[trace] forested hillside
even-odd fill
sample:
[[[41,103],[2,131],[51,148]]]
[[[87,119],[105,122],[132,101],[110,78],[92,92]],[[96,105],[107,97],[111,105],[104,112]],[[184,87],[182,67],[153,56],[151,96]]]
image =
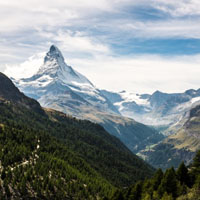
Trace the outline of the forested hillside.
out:
[[[192,164],[186,167],[183,162],[176,171],[173,167],[164,172],[159,168],[153,177],[154,169],[131,152],[115,137],[109,134],[99,125],[86,120],[80,120],[57,111],[50,109],[44,109],[35,100],[28,98],[16,88],[10,80],[2,74],[0,76],[0,119],[0,199],[66,199],[131,200],[192,200],[198,200],[200,196],[200,150],[197,154]],[[191,113],[193,118],[198,114],[197,108]],[[8,86],[8,90],[4,89]]]
[[[116,188],[127,186],[134,183],[139,180],[149,177],[153,174],[153,168],[133,154],[116,138],[107,133],[101,126],[87,121],[78,120],[59,112],[52,110],[45,110],[34,100],[28,98],[18,91],[9,79],[1,73],[0,79],[7,83],[3,87],[9,87],[9,92],[15,91],[20,100],[18,101],[15,94],[12,98],[7,98],[4,91],[0,89],[0,142],[1,178],[0,182],[2,199],[26,199],[31,197],[37,199],[97,199],[110,196]],[[37,104],[37,110],[33,109]]]

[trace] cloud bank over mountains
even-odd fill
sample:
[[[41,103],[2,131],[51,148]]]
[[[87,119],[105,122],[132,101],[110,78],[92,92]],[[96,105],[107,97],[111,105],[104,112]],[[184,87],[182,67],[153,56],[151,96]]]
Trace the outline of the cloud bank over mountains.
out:
[[[114,90],[126,89],[131,91],[152,92],[157,89],[170,92],[181,91],[190,88],[198,88],[200,81],[198,80],[200,60],[200,32],[198,26],[200,19],[200,3],[195,0],[186,1],[182,0],[178,1],[150,0],[151,1],[139,0],[134,1],[126,0],[99,0],[95,1],[87,0],[82,1],[76,0],[71,2],[62,0],[54,1],[23,0],[19,2],[7,1],[0,0],[0,15],[1,19],[0,36],[0,70],[11,76],[19,77],[32,75],[38,69],[41,62],[39,54],[46,51],[51,44],[56,44],[63,52],[68,64],[73,65],[75,69],[86,75],[99,87]]]

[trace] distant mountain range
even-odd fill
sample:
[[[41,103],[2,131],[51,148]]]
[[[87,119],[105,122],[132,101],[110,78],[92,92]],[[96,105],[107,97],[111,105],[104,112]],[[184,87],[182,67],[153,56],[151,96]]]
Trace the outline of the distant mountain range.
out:
[[[102,125],[109,133],[119,138],[132,151],[136,153],[147,145],[152,145],[163,139],[163,135],[154,129],[137,122],[133,119],[122,116],[118,109],[104,93],[104,92],[98,89],[84,76],[66,64],[61,52],[56,46],[52,45],[44,58],[44,63],[36,74],[29,78],[17,80],[13,80],[18,88],[26,94],[26,95],[35,99],[44,107],[51,108],[64,112],[80,119],[87,119]]]
[[[179,129],[175,129],[173,134],[169,136],[165,139],[157,144],[145,149],[138,153],[145,160],[154,166],[158,168],[161,168],[166,169],[172,166],[177,167],[183,161],[188,165],[190,164],[195,154],[200,148],[200,105],[196,105],[189,111],[187,113],[183,119],[180,123],[181,124]]]
[[[173,133],[170,128],[170,127],[180,123],[184,117],[185,113],[191,109],[191,107],[200,103],[200,89],[196,90],[191,89],[186,91],[183,93],[173,93],[169,94],[167,93],[163,93],[159,91],[154,92],[152,95],[148,94],[141,94],[128,93],[124,91],[118,93],[110,92],[102,89],[102,92],[113,104],[123,116],[129,117],[134,119],[139,122],[159,128],[166,131],[164,133],[167,135]]]

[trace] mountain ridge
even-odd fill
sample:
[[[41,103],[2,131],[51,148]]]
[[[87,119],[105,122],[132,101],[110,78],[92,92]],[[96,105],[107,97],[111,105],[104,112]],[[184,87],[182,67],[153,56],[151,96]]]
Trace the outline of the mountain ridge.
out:
[[[135,120],[123,117],[117,109],[103,93],[98,89],[85,77],[67,65],[60,51],[57,47],[51,46],[44,59],[44,64],[40,68],[38,73],[29,78],[17,80],[15,80],[15,84],[27,95],[38,100],[43,107],[52,108],[64,112],[80,119],[86,119],[102,125],[109,133],[119,138],[135,153],[139,147],[138,144],[145,145],[141,144],[142,139],[146,141],[149,146],[154,140],[159,141],[164,137],[153,129],[136,122]],[[70,74],[71,70],[75,73]],[[154,135],[156,139],[152,139]]]
[[[183,93],[166,93],[159,91],[155,91],[152,95],[148,94],[139,94],[129,93],[125,91],[117,93],[102,90],[105,96],[107,96],[116,107],[122,115],[132,118],[139,122],[141,122],[147,125],[151,125],[155,127],[164,126],[166,127],[165,133],[166,135],[170,134],[169,127],[180,121],[186,112],[190,110],[191,107],[200,101],[200,89],[197,90],[191,89],[186,91]]]

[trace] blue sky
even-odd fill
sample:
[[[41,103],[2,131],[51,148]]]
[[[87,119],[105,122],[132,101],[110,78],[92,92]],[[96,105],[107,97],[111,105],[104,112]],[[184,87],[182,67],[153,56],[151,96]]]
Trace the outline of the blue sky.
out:
[[[36,72],[42,63],[43,52],[47,52],[50,45],[55,44],[62,51],[67,63],[86,76],[98,87],[116,91],[123,90],[123,89],[140,93],[147,92],[151,93],[156,90],[161,90],[167,92],[181,92],[190,88],[199,88],[200,82],[199,78],[200,72],[200,2],[196,0],[119,0],[75,0],[71,1],[61,0],[22,0],[18,1],[8,0],[0,0],[0,71],[17,78],[30,76]]]

